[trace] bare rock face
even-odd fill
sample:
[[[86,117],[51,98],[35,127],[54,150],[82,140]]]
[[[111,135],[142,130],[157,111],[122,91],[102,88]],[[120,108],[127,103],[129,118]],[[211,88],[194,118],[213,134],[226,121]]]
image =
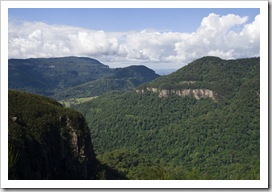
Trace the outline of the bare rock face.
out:
[[[9,133],[8,137],[9,151],[9,179],[24,180],[22,179],[32,180],[36,179],[41,180],[45,179],[52,180],[56,179],[61,180],[94,179],[96,174],[97,165],[97,161],[94,153],[90,135],[90,131],[83,117],[80,113],[67,109],[63,108],[56,102],[47,98],[31,94],[14,91],[9,91],[9,121],[8,125]]]
[[[190,96],[191,96],[198,100],[201,98],[210,98],[215,101],[216,101],[215,94],[212,90],[206,89],[184,89],[180,90],[168,89],[162,89],[160,90],[156,88],[147,87],[146,90],[155,93],[159,93],[159,97],[163,98],[168,97],[171,95],[177,95],[181,97]],[[146,91],[143,89],[139,90],[136,90],[137,93],[143,93]]]
[[[62,159],[65,159],[66,165],[65,169],[70,170],[74,175],[78,175],[76,179],[93,179],[95,175],[96,170],[96,160],[92,145],[88,127],[83,117],[78,117],[81,118],[75,121],[80,123],[78,125],[74,124],[72,119],[68,116],[67,116],[64,124],[63,124],[65,131],[60,133],[61,141],[61,145]]]

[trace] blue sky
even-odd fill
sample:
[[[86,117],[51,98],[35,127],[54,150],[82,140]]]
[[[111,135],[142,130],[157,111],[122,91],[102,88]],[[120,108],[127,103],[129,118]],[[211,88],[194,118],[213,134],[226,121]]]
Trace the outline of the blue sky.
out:
[[[52,9],[40,8],[20,8],[14,9],[9,9],[9,19],[13,19],[23,21],[40,21],[48,24],[67,25],[81,27],[95,30],[99,30],[120,32],[132,30],[142,30],[150,28],[164,31],[165,30],[169,30],[175,32],[192,32],[196,30],[204,17],[212,13],[222,15],[233,14],[241,16],[241,17],[248,16],[248,22],[252,22],[254,20],[255,16],[259,14],[259,9],[251,9],[241,8],[230,9],[224,8],[212,9],[204,8],[164,9],[156,8],[152,9],[148,8],[144,9],[136,9],[132,8],[128,9],[107,8],[109,9],[101,8],[90,9],[86,8],[63,9],[57,8]]]
[[[39,8],[24,9],[26,8],[13,8],[9,10],[9,58],[26,58],[49,57],[76,56],[85,56],[94,58],[112,67],[124,67],[130,65],[145,65],[155,70],[164,69],[178,69],[194,60],[207,55],[213,56],[217,56],[223,59],[231,59],[260,56],[260,9],[236,8],[231,9],[223,8],[214,9],[206,8],[174,8],[140,9],[130,8],[118,9],[112,8],[104,9],[92,8],[77,9],[57,8],[51,9]]]

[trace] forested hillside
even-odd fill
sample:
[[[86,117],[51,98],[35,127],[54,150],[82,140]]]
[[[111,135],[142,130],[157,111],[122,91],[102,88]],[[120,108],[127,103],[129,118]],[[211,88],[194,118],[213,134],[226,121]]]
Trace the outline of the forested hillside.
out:
[[[206,89],[211,90],[215,93],[215,97],[219,100],[226,102],[230,99],[236,94],[240,87],[246,80],[251,79],[259,75],[259,58],[240,59],[234,60],[223,60],[217,57],[206,56],[200,59],[196,60],[184,67],[178,70],[170,75],[160,77],[150,83],[144,84],[137,89],[146,89],[147,87],[156,88],[160,90],[173,90],[196,89]]]
[[[8,115],[8,179],[13,180],[75,180],[79,179],[83,180],[98,179],[127,179],[124,175],[106,165],[101,163],[96,159],[91,140],[89,129],[82,114],[72,110],[64,108],[57,102],[48,98],[24,92],[9,90]]]
[[[204,57],[191,63],[174,73],[159,78],[149,83],[139,86],[135,91],[107,93],[89,102],[73,107],[83,113],[89,125],[95,150],[98,155],[98,159],[123,173],[129,178],[136,179],[136,171],[140,172],[147,167],[151,167],[153,173],[160,179],[259,179],[260,157],[259,152],[260,132],[260,97],[260,83],[259,58],[228,60],[212,57]],[[138,162],[133,164],[130,162]]]

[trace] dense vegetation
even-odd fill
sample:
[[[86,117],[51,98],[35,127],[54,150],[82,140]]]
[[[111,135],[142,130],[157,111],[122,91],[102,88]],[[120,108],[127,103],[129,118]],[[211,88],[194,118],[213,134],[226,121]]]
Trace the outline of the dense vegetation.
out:
[[[123,149],[119,149],[117,150],[107,152],[102,155],[98,155],[98,159],[99,159],[104,163],[111,167],[113,167],[129,179],[138,180],[143,179],[141,180],[145,180],[149,179],[151,180],[166,179],[170,179],[168,170],[165,170],[160,164],[153,162],[145,156],[134,150]]]
[[[57,102],[48,98],[23,92],[9,90],[8,117],[8,178],[12,180],[19,180],[26,179],[30,180],[39,179],[70,179],[128,179],[124,175],[106,165],[99,162],[96,158],[93,149],[89,129],[86,124],[85,120],[81,114],[73,110],[64,108]]]
[[[98,155],[98,159],[121,172],[131,179],[163,179],[259,179],[260,156],[259,152],[260,132],[260,116],[259,95],[260,91],[259,66],[259,58],[231,60],[223,60],[212,57],[205,57],[191,63],[174,73],[157,79],[138,88],[155,87],[161,89],[196,89],[207,88],[214,91],[218,100],[206,99],[202,98],[198,100],[190,96],[180,97],[175,95],[165,98],[158,97],[158,93],[147,91],[143,93],[129,92],[118,92],[105,94],[91,101],[75,106],[76,109],[83,113],[90,127],[95,150]],[[146,172],[141,172],[147,168],[151,168],[157,177],[149,175],[145,178]]]
[[[96,60],[91,58],[79,57],[63,57],[61,58],[44,58],[22,59],[9,59],[8,66],[9,89],[15,89],[34,93],[50,97],[59,100],[75,98],[96,96],[108,91],[117,90],[125,90],[132,89],[142,83],[155,79],[158,75],[153,71],[143,66],[132,66],[125,68],[112,69]]]
[[[14,60],[9,60],[9,87],[21,89],[62,99],[67,98],[74,98],[74,102],[78,104],[70,106],[81,113],[63,107],[57,102],[48,98],[23,92],[9,91],[9,118],[8,122],[9,134],[9,179],[232,179],[260,179],[260,173],[260,65],[260,58],[229,60],[224,60],[214,57],[205,57],[195,61],[167,76],[159,77],[151,70],[143,66],[134,66],[117,69],[111,69],[95,60],[88,58],[69,57],[65,58]],[[166,97],[159,97],[160,91],[164,89],[168,90],[199,89],[208,89],[214,92],[216,99],[201,97],[197,99],[191,95],[179,96],[171,93]],[[97,97],[79,99],[75,97],[87,97],[101,95]],[[133,89],[137,86],[137,90],[145,90],[137,92]],[[158,91],[149,91],[154,88]]]
[[[216,92],[219,99],[226,101],[234,96],[241,86],[247,79],[251,79],[255,77],[259,72],[259,58],[242,59],[232,60],[223,60],[217,57],[208,56],[194,61],[188,65],[178,70],[170,75],[160,77],[150,83],[144,84],[138,88],[155,87],[161,89],[199,89],[199,88],[212,90]]]

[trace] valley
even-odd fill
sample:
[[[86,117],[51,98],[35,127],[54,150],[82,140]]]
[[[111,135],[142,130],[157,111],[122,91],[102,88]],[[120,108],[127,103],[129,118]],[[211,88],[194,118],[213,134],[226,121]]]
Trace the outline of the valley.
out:
[[[231,60],[226,60],[216,57],[207,56],[198,59],[170,74],[162,76],[157,75],[153,70],[141,65],[112,69],[94,59],[73,57],[42,59],[9,60],[9,96],[15,100],[9,106],[9,131],[13,131],[9,137],[9,146],[12,152],[9,161],[13,162],[19,149],[19,141],[27,145],[33,145],[24,138],[32,138],[33,142],[38,142],[43,148],[54,141],[49,139],[51,132],[55,134],[53,130],[62,130],[68,133],[67,142],[72,134],[67,123],[67,116],[80,116],[77,126],[80,133],[89,137],[88,143],[93,155],[93,161],[94,167],[90,174],[82,179],[130,179],[134,180],[143,179],[182,180],[260,180],[260,57]],[[25,94],[29,92],[45,96],[40,100],[43,104],[46,100],[47,105],[32,106],[40,96],[32,94],[21,99],[16,99],[15,95]],[[37,129],[42,130],[37,136],[28,131]],[[19,121],[13,122],[12,117],[17,117]],[[21,100],[28,101],[23,104],[17,103]],[[20,90],[19,94],[10,90]],[[60,102],[54,101],[46,97],[50,97]],[[46,157],[42,152],[40,158]],[[12,166],[9,171],[15,171]],[[18,110],[15,106],[22,106]],[[13,145],[13,141],[18,144]]]
[[[69,107],[68,108],[72,106],[72,105],[76,105],[81,104],[85,102],[90,101],[98,97],[97,96],[93,97],[79,98],[70,98],[65,100],[57,101],[65,107]]]

